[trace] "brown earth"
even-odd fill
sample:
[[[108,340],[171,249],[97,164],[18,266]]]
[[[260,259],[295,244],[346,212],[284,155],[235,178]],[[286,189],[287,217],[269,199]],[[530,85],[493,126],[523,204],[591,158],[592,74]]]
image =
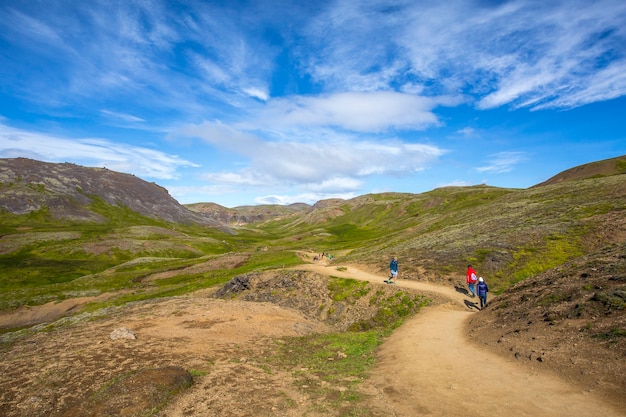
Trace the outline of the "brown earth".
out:
[[[174,371],[168,374],[163,370],[182,369],[192,372],[194,383],[190,388],[181,390],[158,415],[165,416],[317,416],[340,415],[318,411],[312,399],[298,387],[289,372],[266,372],[262,358],[274,355],[276,338],[337,330],[332,326],[292,308],[281,307],[273,303],[215,299],[211,297],[213,291],[201,291],[188,296],[133,304],[101,312],[101,318],[85,315],[63,319],[65,324],[5,344],[0,351],[0,416],[65,416],[136,415],[130,405],[139,403],[154,404],[169,400],[158,388],[182,376]],[[364,407],[370,416],[538,416],[625,416],[626,399],[605,385],[589,384],[557,374],[548,357],[544,362],[521,360],[469,336],[468,320],[485,316],[492,307],[478,314],[475,300],[467,297],[462,287],[399,279],[397,286],[429,295],[435,302],[401,326],[381,347],[378,353],[379,361],[370,378],[362,383],[362,391],[370,396]],[[314,281],[317,274],[349,277],[369,281],[388,291],[396,286],[382,284],[383,276],[349,265],[344,268],[324,263],[299,266],[303,279]],[[130,329],[138,338],[111,340],[111,332],[119,328]],[[578,363],[580,370],[591,371],[598,363]],[[304,286],[295,296],[306,297],[309,293]],[[581,349],[589,348],[584,339],[579,341]],[[146,377],[145,370],[158,370],[150,377]],[[116,393],[113,403],[107,393]]]

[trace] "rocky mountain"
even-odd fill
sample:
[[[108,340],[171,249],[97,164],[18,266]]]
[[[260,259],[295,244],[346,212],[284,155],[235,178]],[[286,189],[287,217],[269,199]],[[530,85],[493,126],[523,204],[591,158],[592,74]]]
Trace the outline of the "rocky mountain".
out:
[[[99,201],[108,205],[126,208],[143,216],[175,223],[190,224],[194,223],[219,227],[224,227],[221,222],[190,210],[180,204],[170,196],[166,189],[154,183],[147,182],[135,176],[112,171],[105,168],[90,168],[68,163],[47,163],[24,158],[0,159],[0,208],[14,214],[25,214],[44,209],[55,219],[79,221],[103,222],[106,218],[94,208]]]

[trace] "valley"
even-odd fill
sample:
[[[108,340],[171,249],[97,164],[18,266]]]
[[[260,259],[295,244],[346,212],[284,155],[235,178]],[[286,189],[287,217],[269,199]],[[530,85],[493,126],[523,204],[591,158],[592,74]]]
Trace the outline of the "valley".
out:
[[[4,160],[0,168],[0,301],[1,353],[0,414],[8,416],[106,416],[110,415],[215,416],[279,415],[283,416],[544,415],[619,415],[624,408],[626,331],[626,167],[623,157],[560,173],[553,180],[525,190],[481,186],[440,188],[424,194],[383,193],[346,200],[321,201],[313,206],[220,208],[213,204],[184,207],[169,199],[158,202],[165,190],[122,174],[84,167]],[[482,312],[466,294],[463,271],[470,262],[490,285],[490,305]],[[392,255],[401,260],[398,285],[383,284]],[[99,197],[98,189],[112,190]]]

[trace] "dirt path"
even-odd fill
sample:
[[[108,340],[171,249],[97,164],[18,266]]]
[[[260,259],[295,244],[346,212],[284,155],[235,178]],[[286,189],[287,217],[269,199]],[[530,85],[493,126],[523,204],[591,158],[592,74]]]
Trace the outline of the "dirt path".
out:
[[[268,303],[215,299],[209,296],[213,288],[184,296],[164,300],[140,302],[110,312],[102,319],[80,322],[57,331],[41,332],[17,341],[3,352],[0,372],[0,416],[62,415],[59,410],[133,369],[149,369],[166,366],[178,366],[197,373],[193,387],[174,399],[159,415],[168,417],[261,416],[295,417],[305,415],[317,416],[307,395],[291,385],[288,373],[269,373],[251,358],[273,355],[275,338],[325,332],[325,325],[287,308]],[[475,303],[454,287],[399,279],[397,286],[425,292],[435,303],[404,324],[380,348],[377,367],[361,387],[370,397],[364,406],[372,417],[455,416],[491,416],[508,417],[539,416],[626,416],[625,412],[608,406],[598,394],[575,385],[513,359],[508,360],[482,348],[467,338],[467,320],[476,314]],[[385,277],[358,265],[342,267],[317,263],[295,267],[324,274],[381,283]],[[69,302],[30,309],[23,318],[53,317],[44,313],[65,313],[74,307]],[[110,340],[110,332],[117,327],[127,327],[137,335],[137,340]]]
[[[441,416],[492,416],[509,417],[533,416],[624,417],[626,412],[609,407],[602,399],[548,373],[537,373],[512,360],[508,360],[475,346],[465,336],[466,321],[476,311],[468,297],[454,289],[423,282],[399,280],[397,286],[430,292],[447,298],[450,302],[426,308],[422,312],[399,328],[380,349],[378,367],[374,370],[372,378],[364,383],[363,389],[375,398],[372,405],[383,415],[408,416],[426,415]],[[344,271],[337,270],[338,265],[326,266],[311,263],[304,268],[328,275],[353,278],[381,283],[384,278],[349,267]]]

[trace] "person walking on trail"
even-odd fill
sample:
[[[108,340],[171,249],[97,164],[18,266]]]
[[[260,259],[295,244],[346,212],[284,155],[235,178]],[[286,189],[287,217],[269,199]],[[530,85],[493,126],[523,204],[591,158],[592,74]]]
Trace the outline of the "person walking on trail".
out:
[[[391,283],[389,284],[394,283],[397,278],[398,274],[398,261],[397,257],[394,256],[391,261],[389,266],[390,270],[390,277],[384,282]]]
[[[477,291],[480,302],[480,308],[481,310],[485,307],[487,306],[487,294],[489,290],[487,285],[484,281],[482,277],[479,277],[478,280]]]
[[[467,268],[466,275],[466,281],[467,285],[473,299],[475,296],[475,285],[477,281],[477,277],[476,272],[472,267],[471,263]]]

